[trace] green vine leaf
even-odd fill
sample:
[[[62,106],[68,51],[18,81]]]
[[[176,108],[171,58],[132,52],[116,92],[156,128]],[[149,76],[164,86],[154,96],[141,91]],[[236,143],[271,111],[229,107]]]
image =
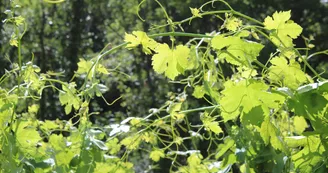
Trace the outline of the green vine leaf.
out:
[[[116,138],[115,138],[108,140],[106,143],[106,145],[109,149],[109,153],[113,155],[113,154],[117,154],[120,150],[121,146],[119,143],[119,140]]]
[[[224,139],[224,143],[223,144],[219,144],[217,153],[215,156],[216,159],[219,159],[221,157],[228,151],[235,146],[235,142],[232,138],[228,137]]]
[[[225,22],[226,22],[225,24],[225,28],[229,30],[230,31],[237,31],[237,30],[241,25],[242,27],[242,20],[239,19],[235,17],[230,17],[228,18],[227,18]]]
[[[321,141],[319,137],[315,136],[308,136],[306,140],[306,144],[303,149],[296,153],[297,154],[292,155],[292,159],[298,171],[302,173],[306,173],[313,172],[321,167],[324,161],[324,155],[325,149],[323,145],[322,146],[323,141]]]
[[[211,131],[215,133],[216,134],[224,133],[223,132],[223,131],[219,125],[219,122],[215,121],[215,118],[210,116],[209,115],[206,111],[203,115],[202,114],[201,120],[203,123],[205,127],[205,128],[207,131]]]
[[[228,167],[230,165],[234,165],[232,164],[236,163],[237,159],[236,155],[230,152],[229,151],[223,159],[221,167],[222,169]]]
[[[155,71],[160,74],[165,72],[165,76],[166,76],[171,79],[174,80],[176,76],[183,73],[186,68],[187,68],[189,64],[188,65],[189,60],[188,59],[190,51],[190,50],[187,46],[179,45],[174,49],[172,51],[167,44],[160,44],[156,49],[156,53],[152,58],[152,64]]]
[[[193,17],[197,17],[202,18],[202,15],[201,17],[199,9],[195,8],[191,8],[190,6],[190,10],[193,16]]]
[[[260,131],[260,134],[265,144],[266,145],[270,144],[268,143],[270,142],[273,148],[274,148],[281,151],[286,151],[283,141],[282,137],[279,135],[278,130],[275,126],[275,125],[270,122],[269,118],[265,118],[267,119],[262,123]]]
[[[30,88],[37,91],[38,90],[44,86],[45,82],[41,79],[45,79],[45,76],[39,76],[38,73],[40,72],[40,68],[38,66],[34,65],[30,62],[28,62],[24,68],[23,73],[23,78],[26,83],[30,83]]]
[[[268,78],[273,82],[278,83],[282,82],[283,86],[286,86],[293,89],[297,89],[300,85],[305,83],[307,82],[307,78],[306,74],[302,71],[300,66],[299,63],[292,59],[288,62],[286,58],[282,57],[276,57],[270,60],[270,61],[272,65],[273,66],[269,67],[269,71]]]
[[[211,41],[211,46],[215,49],[217,50],[218,57],[219,61],[224,59],[229,63],[234,65],[243,66],[249,66],[249,64],[255,60],[264,46],[261,44],[254,42],[248,41],[236,36],[230,36],[226,37],[222,35],[219,35],[214,37]]]
[[[93,60],[85,61],[87,60],[81,59],[80,60],[77,65],[78,65],[78,70],[75,72],[80,75],[84,74],[88,74],[87,78],[90,79],[95,75],[94,73],[95,71],[90,68],[96,68],[96,72],[98,72],[102,74],[109,74],[108,70],[101,64],[96,64],[95,66],[97,67],[94,67],[94,63]]]
[[[157,162],[161,159],[159,158],[161,158],[165,157],[165,155],[163,151],[159,149],[156,149],[151,152],[149,157],[154,161]]]
[[[140,135],[135,135],[133,136],[129,136],[123,139],[120,143],[121,144],[125,146],[126,146],[126,148],[130,150],[134,150],[137,149],[137,148],[141,142],[141,140]]]
[[[295,116],[293,120],[293,122],[295,130],[296,133],[301,134],[308,126],[308,125],[305,119],[304,118],[304,117],[299,116]]]
[[[265,28],[269,30],[273,30],[274,31],[270,33],[270,37],[275,44],[279,46],[289,47],[293,47],[293,44],[292,39],[296,38],[300,35],[302,31],[302,27],[290,20],[289,20],[291,16],[290,11],[285,11],[281,12],[275,12],[272,17],[269,17],[265,18],[264,24]]]
[[[178,121],[184,120],[183,119],[185,116],[185,114],[179,113],[177,113],[181,110],[182,104],[183,103],[172,103],[168,109],[168,114],[169,112],[173,119],[174,119]]]
[[[61,105],[65,105],[65,113],[68,114],[72,111],[72,107],[74,107],[76,111],[77,110],[80,108],[80,99],[76,94],[77,90],[76,92],[76,88],[75,90],[76,85],[73,81],[73,83],[68,84],[68,86],[64,85],[62,85],[63,92],[62,90],[59,94],[59,98]]]
[[[56,164],[59,166],[62,165],[66,165],[64,166],[68,165],[74,156],[75,154],[71,151],[67,150],[69,151],[62,151],[56,154],[55,156],[56,160]]]
[[[191,167],[196,167],[200,165],[203,158],[204,157],[200,154],[198,153],[192,153],[187,159],[188,165]]]
[[[205,93],[205,89],[203,85],[199,85],[195,86],[195,87],[192,95],[196,98],[199,99],[203,97],[204,97]]]
[[[260,106],[263,110],[263,112],[268,112],[269,107],[274,109],[279,107],[284,102],[285,98],[279,94],[273,93],[268,92],[269,87],[261,81],[251,80],[242,80],[235,84],[231,81],[225,82],[225,89],[220,93],[224,96],[220,98],[220,103],[222,112],[222,116],[225,121],[232,120],[236,118],[240,113],[247,113],[251,111],[254,107]]]
[[[150,50],[155,50],[156,46],[157,48],[158,43],[154,40],[148,37],[146,33],[141,31],[133,31],[132,34],[129,34],[125,33],[125,39],[124,41],[128,43],[126,47],[126,48],[131,49],[137,47],[138,45],[142,45],[142,49],[144,53],[148,55],[148,54],[152,54],[152,51]]]
[[[16,129],[15,134],[18,146],[28,157],[35,155],[36,155],[37,149],[37,145],[42,139],[40,136],[39,132],[34,127],[30,125],[30,122],[20,122],[20,123]]]

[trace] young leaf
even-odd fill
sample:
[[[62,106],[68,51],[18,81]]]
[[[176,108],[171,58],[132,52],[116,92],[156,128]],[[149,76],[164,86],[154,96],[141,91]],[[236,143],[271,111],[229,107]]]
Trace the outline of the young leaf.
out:
[[[187,160],[189,166],[194,167],[195,167],[201,164],[201,162],[203,158],[204,157],[200,154],[198,153],[194,153],[190,155]]]
[[[242,21],[239,19],[235,17],[231,17],[227,18],[225,22],[226,22],[225,25],[226,28],[231,31],[235,31],[242,25]]]
[[[307,137],[306,142],[307,145],[305,146],[298,152],[291,157],[293,161],[296,168],[299,172],[306,173],[314,172],[324,164],[324,158],[325,147],[322,145],[323,141],[321,141],[319,137],[315,136],[311,136]]]
[[[184,71],[188,66],[188,59],[190,51],[190,50],[187,46],[179,45],[175,49],[171,50],[167,44],[160,44],[156,49],[157,54],[153,55],[152,60],[152,64],[155,71],[160,74],[165,72],[165,76],[166,76],[171,79],[174,80],[175,77],[184,72]]]
[[[213,122],[215,121],[207,123],[206,122],[205,127],[207,127],[213,132],[216,134],[224,133],[223,132],[221,128],[218,124],[218,122]]]
[[[111,139],[106,142],[106,145],[109,149],[109,153],[113,155],[113,154],[117,154],[120,150],[121,146],[119,143],[119,140],[116,138],[112,139]]]
[[[9,42],[10,45],[13,46],[18,47],[18,43],[17,38],[11,38]]]
[[[285,147],[281,137],[278,133],[278,130],[270,121],[268,117],[261,125],[260,134],[266,146],[267,144],[268,146],[269,142],[270,142],[273,148],[274,148],[281,151],[285,151]]]
[[[148,37],[146,33],[141,31],[133,31],[132,34],[129,34],[125,33],[125,42],[128,42],[128,44],[126,47],[126,48],[131,49],[137,47],[138,45],[142,45],[142,49],[145,54],[152,54],[151,50],[154,50],[158,44],[156,41]]]
[[[220,103],[222,112],[222,116],[225,121],[231,120],[236,118],[241,112],[247,113],[257,106],[261,106],[263,110],[264,109],[273,108],[278,108],[280,104],[284,102],[285,98],[279,94],[271,93],[267,91],[270,87],[261,81],[249,80],[250,81],[243,80],[233,85],[232,81],[225,82],[225,89],[221,92],[223,95],[220,100]],[[263,112],[267,112],[265,109]]]
[[[302,27],[290,20],[289,20],[291,16],[290,11],[284,11],[282,12],[275,12],[272,17],[269,17],[265,18],[264,24],[265,28],[269,30],[274,30],[272,31],[274,32],[270,33],[270,37],[275,44],[279,46],[282,44],[285,47],[293,47],[292,39],[296,38],[300,35],[302,31]]]
[[[199,9],[195,8],[190,8],[191,12],[193,16],[193,17],[197,17],[202,18],[202,16],[198,13],[200,12]]]
[[[88,74],[87,78],[90,79],[95,75],[94,72],[95,71],[90,68],[94,67],[92,68],[97,68],[96,71],[103,74],[109,74],[109,73],[105,67],[101,64],[98,64],[94,66],[92,65],[94,64],[93,60],[89,60],[87,61],[81,58],[77,65],[78,65],[78,70],[75,72],[80,75],[83,74]]]
[[[178,120],[178,121],[183,119],[185,116],[184,114],[179,113],[177,112],[181,110],[182,103],[174,103],[172,104],[171,104],[168,111],[172,117],[174,119]]]
[[[195,98],[199,98],[198,99],[203,97],[205,93],[205,89],[204,89],[203,85],[197,85],[194,89],[193,94],[192,94]]]
[[[135,135],[133,136],[129,136],[123,139],[120,143],[121,144],[125,146],[126,146],[126,148],[130,150],[134,150],[137,149],[137,148],[139,145],[141,141],[141,139],[139,135]]]
[[[293,122],[296,133],[301,134],[308,126],[307,122],[306,121],[303,117],[299,116],[295,116],[293,120]]]
[[[216,134],[218,134],[223,133],[223,132],[217,121],[215,121],[215,118],[209,116],[208,113],[205,112],[202,117],[201,119],[204,125],[206,130],[209,131],[211,131],[215,133]]]
[[[256,60],[256,56],[257,57],[264,46],[261,44],[241,39],[241,38],[236,36],[232,36],[224,37],[223,35],[219,35],[214,37],[211,41],[211,46],[217,50],[218,58],[220,59],[224,59],[229,63],[235,65],[242,66],[248,66],[252,61]]]
[[[282,80],[283,85],[288,87],[294,89],[298,88],[302,83],[303,85],[306,81],[307,83],[307,78],[306,74],[302,71],[300,66],[299,63],[294,60],[290,60],[289,64],[287,60],[287,59],[283,57],[276,57],[270,60],[270,61],[272,65],[273,66],[269,67],[269,71],[268,78],[273,82],[278,83]]]
[[[59,98],[61,105],[65,105],[65,113],[68,114],[71,112],[73,106],[76,109],[74,110],[78,110],[80,106],[80,99],[76,94],[76,88],[75,90],[76,84],[74,82],[69,84],[67,85],[69,86],[63,85],[62,84],[63,92],[62,90],[59,94]]]
[[[24,24],[25,18],[21,16],[16,16],[18,17],[14,17],[16,26],[19,26]]]
[[[146,132],[142,133],[142,134],[140,138],[144,141],[148,143],[155,144],[157,142],[156,137],[156,135],[154,133],[150,132]]]
[[[163,151],[159,149],[156,149],[151,152],[149,157],[154,161],[157,162],[161,159],[159,158],[161,158],[165,157],[165,155]]]

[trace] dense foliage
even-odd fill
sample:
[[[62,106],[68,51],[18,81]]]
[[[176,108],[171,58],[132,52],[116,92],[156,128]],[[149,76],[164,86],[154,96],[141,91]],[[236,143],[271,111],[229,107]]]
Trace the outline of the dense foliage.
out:
[[[46,41],[40,36],[40,43],[32,46],[24,42],[31,26],[24,17],[24,3],[12,1],[10,10],[6,10],[5,29],[10,35],[4,47],[11,51],[7,55],[6,70],[1,78],[0,117],[1,129],[0,142],[0,169],[5,172],[139,172],[143,171],[182,172],[327,172],[327,136],[328,82],[307,62],[314,57],[328,54],[328,50],[312,52],[315,47],[312,37],[304,38],[304,48],[295,47],[294,40],[300,37],[303,28],[291,19],[291,11],[277,11],[260,21],[234,10],[227,2],[220,0],[206,2],[197,8],[192,7],[187,10],[191,17],[174,21],[160,2],[156,0],[151,2],[160,7],[153,13],[164,16],[163,20],[153,22],[151,26],[142,26],[144,7],[148,1],[122,6],[126,14],[138,12],[140,29],[151,28],[152,34],[138,30],[126,32],[119,43],[114,42],[108,45],[93,45],[88,42],[80,46],[73,44],[61,43],[68,46],[66,54],[61,56],[51,44],[58,37],[63,36],[59,32],[70,32],[74,43],[83,41],[80,35],[74,34],[81,29],[78,15],[87,14],[83,9],[74,7],[84,5],[78,0],[73,3],[72,29],[68,31],[50,31]],[[128,88],[126,83],[134,79],[148,89],[141,91],[151,98],[143,100],[140,95],[131,97],[139,91],[128,92],[121,104],[132,110],[125,114],[118,111],[115,117],[123,121],[110,119],[96,104],[103,101],[111,110],[111,105],[121,101],[119,95],[109,97],[104,94],[116,83],[119,92],[134,89],[132,84]],[[210,16],[210,20],[221,20],[222,24],[215,31],[189,32],[188,27],[197,21]],[[117,61],[114,56],[126,56],[131,58],[129,51],[144,56],[135,63],[141,66],[137,67],[130,61]],[[62,3],[61,0],[48,0],[44,2],[32,2],[52,9],[54,14],[58,7],[47,3]],[[145,109],[138,109],[133,102],[145,102],[149,109],[148,116]],[[55,56],[74,59],[67,64],[56,62]],[[32,47],[40,45],[46,50],[41,50],[41,55],[35,55]],[[47,58],[52,63],[46,64],[42,59],[47,51],[55,58]],[[88,57],[73,56],[76,52],[89,51]],[[52,102],[57,111],[50,111],[46,109]],[[154,71],[142,69],[142,65],[150,65]],[[87,9],[102,9],[101,3]],[[63,114],[58,116],[43,115],[51,112]],[[40,31],[55,30],[44,25]],[[165,77],[156,77],[162,80],[154,80],[154,72]],[[60,66],[53,72],[49,66]],[[133,75],[132,70],[139,70],[138,76]],[[130,73],[117,67],[122,66],[128,71],[130,67]],[[115,32],[117,26],[110,26],[111,30]],[[35,65],[35,56],[41,57]],[[260,60],[259,56],[266,57],[267,61]],[[107,82],[109,76],[115,83]],[[105,116],[94,120],[100,114]],[[41,11],[42,16],[46,16],[45,11]],[[176,85],[170,93],[171,85]],[[171,31],[164,33],[166,27]],[[110,66],[105,66],[109,60]],[[214,8],[217,4],[221,8]]]

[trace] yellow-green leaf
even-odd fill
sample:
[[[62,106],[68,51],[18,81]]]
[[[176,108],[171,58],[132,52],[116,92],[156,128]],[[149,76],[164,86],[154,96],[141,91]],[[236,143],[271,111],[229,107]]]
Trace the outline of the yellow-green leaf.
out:
[[[258,43],[245,40],[240,38],[240,36],[230,36],[226,37],[222,35],[219,35],[214,37],[211,41],[211,45],[215,50],[216,48],[219,60],[224,59],[229,63],[240,66],[249,66],[249,62],[250,63],[255,60],[264,46],[263,45]]]
[[[183,119],[185,116],[184,114],[178,113],[181,109],[182,103],[174,103],[172,104],[171,104],[168,111],[172,117],[174,119],[178,120],[178,121]]]
[[[307,78],[306,74],[302,71],[299,63],[292,59],[288,62],[286,58],[284,57],[276,57],[270,60],[270,61],[272,65],[269,69],[269,71],[268,78],[273,82],[278,83],[282,82],[282,85],[294,89],[298,88],[301,84],[303,84],[307,82]]]
[[[267,112],[266,110],[270,108],[279,108],[279,105],[283,103],[285,99],[284,97],[278,94],[268,92],[269,86],[265,84],[265,83],[261,81],[249,80],[242,80],[234,84],[232,81],[228,81],[224,84],[225,88],[221,93],[223,95],[220,100],[221,110],[222,110],[221,114],[224,120],[225,121],[232,120],[236,118],[241,113],[248,113],[254,108],[261,106],[261,109],[264,109],[263,112]]]
[[[231,31],[235,31],[242,25],[242,21],[239,19],[235,17],[231,17],[227,18],[225,22],[226,22],[225,25],[226,28]]]
[[[194,90],[192,95],[196,98],[198,98],[198,99],[203,97],[205,93],[205,89],[203,85],[197,85],[194,89]]]
[[[293,44],[292,39],[296,38],[300,35],[302,31],[302,27],[290,20],[289,20],[291,16],[291,11],[284,11],[282,12],[275,12],[272,17],[268,16],[269,17],[265,18],[264,24],[265,28],[269,30],[273,30],[274,31],[270,33],[270,37],[275,44],[279,46],[289,47],[293,47]]]
[[[148,37],[146,33],[141,31],[133,31],[132,34],[129,34],[125,33],[125,39],[124,41],[128,43],[126,47],[126,48],[131,49],[137,47],[138,45],[142,45],[142,49],[145,54],[149,54],[153,53],[150,51],[153,50],[157,47],[158,43],[154,40]]]
[[[137,149],[137,148],[139,145],[141,141],[141,139],[139,135],[135,135],[133,136],[129,136],[123,139],[120,143],[121,144],[125,146],[126,146],[126,148],[130,150],[134,150]]]
[[[260,131],[260,134],[266,146],[267,144],[268,146],[269,142],[270,142],[273,148],[274,148],[281,151],[285,151],[285,147],[281,137],[278,132],[278,129],[270,122],[269,118],[265,118],[267,119],[262,123]]]
[[[306,121],[303,117],[299,116],[295,116],[293,120],[294,120],[293,122],[296,133],[301,134],[308,126],[307,122]]]
[[[166,76],[171,79],[174,80],[175,77],[184,72],[184,71],[188,66],[188,62],[189,62],[188,58],[189,56],[190,50],[187,46],[179,45],[174,49],[172,51],[167,44],[160,44],[156,49],[156,53],[152,58],[152,64],[155,71],[160,74],[165,72],[165,76]]]
[[[188,165],[192,167],[194,167],[200,165],[201,161],[202,161],[203,157],[201,154],[197,153],[194,153],[190,155],[187,159]]]
[[[15,20],[15,24],[18,26],[23,25],[25,20],[25,18],[21,16],[18,16],[14,18]]]
[[[199,9],[195,8],[190,8],[191,12],[194,17],[197,17],[202,18],[202,15],[201,17]]]
[[[18,47],[18,42],[16,38],[11,38],[9,42],[10,45],[13,46]]]
[[[161,159],[159,158],[161,158],[165,157],[165,155],[163,151],[159,149],[156,149],[151,152],[149,157],[154,161],[157,162]]]

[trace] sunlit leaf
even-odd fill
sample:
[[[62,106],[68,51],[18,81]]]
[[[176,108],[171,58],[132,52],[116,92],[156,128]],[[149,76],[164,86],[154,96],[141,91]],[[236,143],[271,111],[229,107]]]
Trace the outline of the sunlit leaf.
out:
[[[134,136],[129,136],[123,139],[120,143],[121,144],[127,147],[127,149],[132,150],[138,149],[137,148],[139,145],[141,141],[141,139],[139,135],[132,135]]]
[[[255,60],[264,46],[261,44],[241,39],[240,37],[234,36],[230,36],[226,37],[222,35],[219,35],[214,37],[211,41],[211,46],[215,49],[217,50],[218,58],[220,59],[224,59],[229,63],[240,66],[248,66],[248,64]]]
[[[186,115],[182,113],[178,113],[181,109],[182,103],[174,103],[172,104],[171,104],[168,111],[173,118],[179,121],[180,120],[182,120],[185,116]]]
[[[193,94],[192,95],[196,98],[202,98],[204,96],[205,92],[205,90],[203,86],[201,85],[197,85],[194,89]]]
[[[190,8],[190,10],[193,16],[196,17],[202,18],[202,15],[201,17],[199,9],[195,8]]]
[[[325,149],[319,137],[315,136],[308,136],[306,140],[306,145],[300,151],[293,155],[292,154],[292,159],[295,165],[296,169],[300,172],[305,173],[312,172],[317,169],[321,167],[324,162],[323,155],[325,151]]]
[[[188,66],[188,59],[190,51],[190,50],[187,46],[179,45],[174,49],[172,51],[167,44],[160,44],[156,49],[156,53],[152,58],[152,64],[155,71],[160,74],[163,73],[169,78],[173,80],[174,80],[174,78],[180,74],[182,74],[184,71]]]
[[[158,162],[160,159],[161,158],[165,157],[165,155],[163,151],[158,149],[153,149],[155,150],[151,151],[150,156],[149,156],[153,161]]]
[[[262,111],[266,113],[268,108],[277,108],[284,102],[285,98],[279,94],[271,93],[267,91],[269,87],[261,81],[250,80],[250,81],[243,80],[235,84],[230,81],[225,83],[225,89],[221,92],[223,96],[220,101],[221,108],[222,112],[222,116],[224,119],[226,121],[234,119],[242,112],[247,113],[257,106],[261,106],[261,108],[265,110]]]
[[[112,138],[114,139],[111,139],[106,142],[106,146],[107,146],[111,155],[116,154],[120,151],[121,145],[119,144],[119,140],[116,138]]]
[[[156,41],[148,37],[146,33],[141,31],[133,31],[132,34],[129,34],[125,33],[125,39],[124,41],[128,43],[126,47],[126,48],[131,49],[137,47],[138,45],[142,45],[142,49],[145,54],[152,54],[152,50],[154,51],[158,44]]]
[[[76,88],[75,90],[76,84],[74,82],[67,85],[62,85],[63,92],[62,90],[59,94],[59,98],[61,105],[65,105],[65,113],[68,114],[72,111],[72,107],[74,107],[76,111],[77,110],[78,110],[80,106],[80,99],[76,94]]]
[[[242,21],[239,19],[235,17],[231,17],[227,18],[225,22],[226,22],[225,25],[226,28],[231,31],[235,31],[242,25]]]
[[[275,12],[272,17],[269,17],[265,18],[264,25],[266,29],[273,30],[273,31],[274,32],[270,33],[270,37],[275,44],[279,46],[282,45],[286,47],[293,47],[293,44],[292,39],[296,38],[300,35],[302,31],[302,27],[290,20],[289,20],[291,16],[291,11],[284,11],[282,12]]]
[[[306,121],[303,117],[299,116],[295,116],[293,120],[293,122],[295,129],[296,133],[301,134],[308,126],[307,122]]]
[[[282,82],[283,86],[286,86],[290,88],[294,89],[298,88],[301,84],[303,84],[308,81],[307,80],[306,74],[302,71],[300,65],[296,61],[292,60],[288,62],[286,58],[282,57],[276,57],[272,59],[269,61],[273,64],[272,65],[269,69],[269,71],[268,78],[273,81],[271,82],[275,82],[277,83]]]
[[[268,118],[264,121],[263,122],[261,126],[260,133],[260,134],[265,144],[268,145],[269,143],[270,142],[273,148],[278,149],[276,150],[286,151],[283,141],[282,136],[278,133],[278,129],[270,122]]]
[[[192,166],[196,166],[200,165],[201,161],[202,161],[203,157],[200,153],[194,153],[190,155],[187,159],[188,165]]]

